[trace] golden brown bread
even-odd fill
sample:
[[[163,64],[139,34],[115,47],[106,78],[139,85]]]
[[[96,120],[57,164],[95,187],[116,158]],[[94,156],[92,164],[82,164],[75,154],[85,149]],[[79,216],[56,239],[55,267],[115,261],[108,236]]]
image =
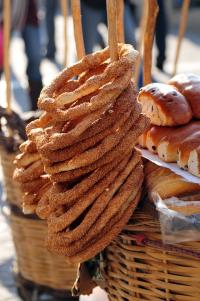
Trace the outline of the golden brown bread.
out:
[[[172,128],[171,132],[170,132],[161,139],[160,140],[157,149],[158,154],[161,159],[166,162],[177,162],[178,158],[178,150],[181,144],[184,140],[185,139],[192,134],[198,132],[196,131],[200,131],[200,122],[198,121],[194,121],[184,126],[173,128]]]
[[[199,131],[192,134],[185,139],[183,141],[180,145],[178,151],[178,159],[177,164],[182,168],[186,170],[188,170],[188,163],[190,152],[200,146],[200,131]]]
[[[147,132],[146,143],[146,147],[147,147],[149,151],[156,153],[157,153],[157,148],[159,143],[162,138],[168,135],[172,135],[171,134],[174,130],[174,128],[168,127],[154,126]]]
[[[149,161],[145,164],[145,182],[148,193],[150,199],[152,199],[152,193],[155,192],[159,194],[162,199],[168,198],[174,196],[178,196],[190,193],[199,192],[200,192],[200,185],[193,183],[188,182],[183,178],[181,176],[177,175],[170,170],[166,168],[161,167]]]
[[[143,134],[139,136],[138,141],[139,145],[143,148],[146,148],[147,146],[146,141],[147,143],[147,135],[150,129],[149,129],[147,130],[143,133]]]
[[[192,112],[189,104],[186,99],[176,88],[171,85],[156,83],[151,84],[147,85],[141,89],[138,96],[138,100],[142,105],[142,111],[151,119],[151,123],[155,125],[164,126],[173,126],[187,124],[191,120],[192,116]]]
[[[172,78],[169,82],[169,84],[175,86],[186,98],[190,104],[194,117],[199,118],[200,118],[200,76],[193,74],[179,74]]]

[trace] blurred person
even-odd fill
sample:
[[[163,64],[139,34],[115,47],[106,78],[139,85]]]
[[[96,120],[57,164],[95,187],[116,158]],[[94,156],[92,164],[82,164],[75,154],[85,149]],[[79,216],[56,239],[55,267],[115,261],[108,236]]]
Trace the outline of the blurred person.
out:
[[[0,26],[0,77],[3,71],[3,28],[1,23]]]
[[[55,61],[56,48],[55,39],[55,15],[57,11],[58,7],[58,1],[56,0],[45,0],[45,20],[47,36],[46,56],[46,58],[50,60]]]
[[[158,0],[159,10],[156,23],[155,34],[157,50],[158,52],[156,61],[156,65],[158,69],[163,70],[164,63],[166,59],[166,47],[167,27],[167,16],[165,4],[163,0]]]
[[[37,4],[36,0],[12,0],[11,5],[11,18],[12,22],[11,26],[12,30],[19,30],[24,41],[25,47],[25,51],[27,58],[27,65],[26,72],[28,80],[29,88],[29,94],[31,102],[31,110],[37,110],[37,100],[39,95],[42,88],[42,80],[40,71],[41,55],[41,47],[40,38],[39,25],[37,15]],[[0,0],[1,20],[1,24],[3,24],[2,13],[3,9],[2,0]]]
[[[99,44],[102,48],[105,47],[104,42],[98,31],[98,25],[101,23],[107,25],[106,2],[106,0],[81,0],[82,23],[85,48],[86,54],[91,53],[95,45]],[[136,48],[135,31],[135,23],[133,17],[132,19],[132,14],[129,1],[125,0],[124,13],[124,24],[125,42],[131,44]]]

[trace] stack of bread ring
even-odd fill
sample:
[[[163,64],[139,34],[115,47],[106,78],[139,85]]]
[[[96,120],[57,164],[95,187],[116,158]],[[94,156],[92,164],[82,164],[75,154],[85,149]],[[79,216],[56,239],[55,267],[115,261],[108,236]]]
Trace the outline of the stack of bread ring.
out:
[[[38,152],[43,163],[46,174],[50,177],[51,187],[44,191],[42,196],[37,205],[36,212],[40,218],[47,219],[48,229],[47,245],[50,250],[66,256],[72,262],[81,262],[95,255],[110,243],[113,238],[120,232],[132,214],[140,199],[141,187],[143,179],[143,172],[140,154],[134,148],[139,136],[149,127],[149,121],[141,112],[141,107],[136,98],[136,92],[131,80],[134,64],[138,53],[130,45],[118,44],[119,57],[117,61],[111,62],[109,56],[109,48],[86,56],[80,61],[72,66],[63,70],[53,81],[50,85],[42,90],[38,103],[39,108],[45,111],[39,119],[32,122],[27,126],[27,134],[31,143],[35,143]]]
[[[14,174],[14,179],[20,183],[21,190],[23,194],[22,206],[24,213],[29,214],[34,213],[38,203],[42,196],[50,187],[50,183],[49,176],[44,173],[44,167],[39,154],[36,147],[35,143],[27,140],[20,145],[20,149],[21,153],[17,155],[14,161],[16,168]]]

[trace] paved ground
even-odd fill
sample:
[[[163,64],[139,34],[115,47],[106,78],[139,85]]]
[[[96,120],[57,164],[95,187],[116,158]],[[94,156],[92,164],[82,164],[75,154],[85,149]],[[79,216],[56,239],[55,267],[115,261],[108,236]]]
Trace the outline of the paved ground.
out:
[[[0,301],[20,301],[16,295],[15,286],[11,272],[14,253],[10,232],[4,216],[0,212],[0,244],[1,248],[0,253]],[[26,90],[27,84],[25,76],[25,69],[26,59],[23,53],[23,43],[17,35],[12,42],[11,50],[12,82],[12,99],[13,109],[26,111],[29,108]],[[195,72],[200,74],[199,52],[200,50],[200,36],[194,33],[188,32],[183,42],[180,58],[180,63],[178,68],[178,72]],[[168,37],[168,44],[167,61],[165,67],[166,73],[159,72],[154,67],[154,78],[159,81],[166,81],[172,72],[176,41],[173,31]],[[55,65],[46,60],[44,60],[42,64],[42,72],[45,84],[49,82],[56,73],[58,69]],[[56,25],[59,30],[57,35],[58,53],[57,52],[58,63],[62,64],[62,52],[63,48],[62,31],[62,18],[57,16]],[[102,292],[97,292],[96,296],[86,297],[82,298],[82,301],[102,301],[106,297],[100,294]],[[74,58],[74,46],[72,36],[72,29],[69,36],[70,43],[69,44],[70,62],[72,62]],[[5,104],[5,84],[4,80],[1,80],[0,85],[0,95],[1,99]],[[72,28],[70,19],[68,25]]]

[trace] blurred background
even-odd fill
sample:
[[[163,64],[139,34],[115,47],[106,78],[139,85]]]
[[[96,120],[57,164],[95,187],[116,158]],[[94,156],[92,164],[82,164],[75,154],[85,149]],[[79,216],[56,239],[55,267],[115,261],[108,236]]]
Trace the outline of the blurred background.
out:
[[[10,62],[12,74],[12,97],[17,109],[25,111],[36,108],[36,100],[42,86],[48,83],[63,66],[64,56],[64,23],[60,8],[60,0],[12,0],[12,34],[10,50]],[[160,81],[164,81],[172,72],[174,60],[180,16],[180,11],[182,4],[182,0],[158,0],[160,11],[157,19],[154,50],[153,73],[155,80],[158,76]],[[107,43],[107,34],[105,4],[105,0],[81,0],[83,30],[86,52],[89,53],[99,48],[104,47]],[[191,0],[188,22],[184,40],[182,44],[178,68],[178,72],[200,72],[200,67],[197,59],[200,42],[199,27],[200,0]],[[140,30],[139,30],[143,1],[137,0],[125,0],[125,39],[127,43],[131,43],[137,48]],[[69,65],[73,63],[76,59],[76,55],[73,36],[73,24],[70,10],[70,6],[68,10],[67,27],[67,56]],[[4,100],[5,86],[4,77],[2,73],[0,84],[1,99]],[[2,0],[1,1],[1,13],[2,11]]]
[[[19,112],[24,111],[35,110],[38,96],[42,87],[50,82],[57,72],[63,68],[64,56],[64,23],[59,0],[12,0],[11,24],[12,30],[10,46],[10,58],[12,98],[11,103],[13,109]],[[156,26],[155,41],[153,51],[153,80],[164,82],[172,75],[181,9],[182,5],[182,0],[158,0],[160,11],[158,17]],[[83,30],[86,52],[88,53],[101,48],[107,45],[107,35],[105,1],[101,0],[81,0]],[[199,59],[200,43],[200,0],[191,0],[189,12],[189,16],[184,39],[181,48],[178,67],[178,73],[187,73],[191,72],[200,74],[200,63]],[[3,216],[0,214],[0,301],[15,301],[19,300],[16,294],[15,285],[11,273],[13,257],[13,248],[8,227]],[[145,0],[125,0],[125,39],[127,43],[131,43],[136,49],[138,44],[142,7]],[[69,6],[67,21],[67,64],[70,65],[76,60],[76,54],[73,35],[73,25],[70,8]],[[1,105],[5,107],[5,82],[2,63],[2,51],[3,1],[0,1],[0,71],[1,75],[0,84],[0,91]],[[90,298],[86,300],[99,300]]]

